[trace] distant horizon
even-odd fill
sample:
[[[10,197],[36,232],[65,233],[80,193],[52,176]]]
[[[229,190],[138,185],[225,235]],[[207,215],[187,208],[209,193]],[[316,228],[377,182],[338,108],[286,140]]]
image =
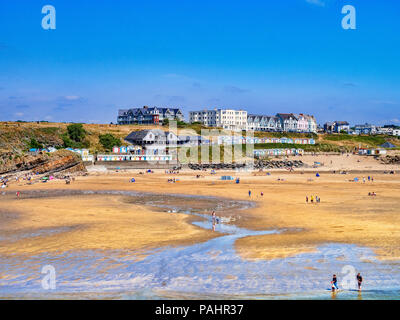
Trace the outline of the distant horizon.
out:
[[[400,125],[400,62],[398,56],[400,45],[400,2],[393,0],[372,1],[352,0],[291,0],[275,2],[254,0],[233,3],[225,0],[182,3],[178,0],[141,2],[104,0],[95,4],[88,0],[83,0],[74,5],[71,1],[52,0],[50,4],[56,9],[56,30],[44,30],[41,25],[43,1],[22,0],[17,2],[4,0],[0,5],[0,27],[3,31],[0,42],[0,121],[34,121],[93,123],[116,123],[118,109],[147,106],[181,108],[187,121],[189,111],[219,108],[244,109],[250,114],[271,115],[278,113],[303,113],[315,116],[318,124],[334,121],[347,121],[351,124]],[[343,5],[354,5],[357,15],[357,29],[345,31],[341,25]]]

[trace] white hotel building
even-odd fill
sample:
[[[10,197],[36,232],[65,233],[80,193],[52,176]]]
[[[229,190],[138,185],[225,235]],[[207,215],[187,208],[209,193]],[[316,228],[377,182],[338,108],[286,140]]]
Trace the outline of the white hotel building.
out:
[[[189,112],[189,119],[190,123],[198,122],[208,127],[218,127],[231,130],[236,131],[246,130],[247,126],[247,111],[242,110],[222,109],[215,109],[213,110],[193,111]]]

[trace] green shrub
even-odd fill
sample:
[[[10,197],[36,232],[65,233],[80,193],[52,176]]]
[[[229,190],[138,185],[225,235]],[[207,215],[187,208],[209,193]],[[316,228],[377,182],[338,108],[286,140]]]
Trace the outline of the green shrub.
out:
[[[35,138],[31,138],[29,144],[29,148],[32,149],[43,149],[43,145],[36,140]]]
[[[120,139],[115,137],[114,135],[107,133],[108,134],[99,135],[99,140],[102,145],[107,151],[111,151],[114,146],[121,146],[121,141]]]
[[[86,131],[84,130],[83,125],[79,123],[80,124],[72,124],[67,127],[67,132],[70,139],[76,142],[82,142],[84,139],[86,135]]]
[[[87,139],[86,141],[85,138],[87,133],[84,129],[82,124],[72,124],[67,127],[67,132],[61,135],[63,142],[65,148],[77,148],[79,149],[84,148],[88,148],[90,147],[90,143]]]

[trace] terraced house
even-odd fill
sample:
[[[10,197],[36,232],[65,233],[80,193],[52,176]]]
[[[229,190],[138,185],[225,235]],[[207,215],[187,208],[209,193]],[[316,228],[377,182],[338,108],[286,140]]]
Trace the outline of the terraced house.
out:
[[[294,116],[297,120],[296,128],[296,132],[308,132],[308,129],[309,125],[308,120],[304,114],[294,114]]]
[[[247,129],[256,131],[277,132],[299,132],[310,133],[308,132],[317,133],[317,124],[315,119],[313,115],[286,113],[279,113],[275,116],[257,115],[249,115],[247,119]]]
[[[276,116],[254,115],[248,115],[247,120],[247,130],[259,131],[272,132],[278,132],[282,131],[281,123],[277,117]]]
[[[298,120],[295,116],[294,114],[290,113],[291,114],[285,113],[278,113],[277,116],[279,120],[281,123],[282,130],[286,132],[297,132],[297,126]]]
[[[166,119],[171,120],[175,120],[184,121],[184,116],[182,112],[179,108],[167,108],[149,107],[145,106],[141,108],[121,109],[118,112],[117,124],[158,124],[162,123]]]
[[[314,116],[312,115],[304,115],[306,118],[308,122],[308,130],[305,132],[316,133],[318,128],[317,122]]]

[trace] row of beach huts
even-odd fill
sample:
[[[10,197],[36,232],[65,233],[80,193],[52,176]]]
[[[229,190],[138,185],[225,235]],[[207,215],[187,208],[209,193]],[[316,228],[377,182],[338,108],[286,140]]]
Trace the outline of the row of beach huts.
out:
[[[254,150],[254,154],[256,157],[271,156],[281,156],[298,155],[302,155],[304,154],[304,150],[302,149],[291,148],[281,149],[277,148],[279,149],[260,149]]]
[[[222,136],[218,136],[217,142],[219,145],[234,144],[273,144],[271,143],[278,144],[294,144],[311,145],[315,145],[315,139],[309,138],[295,138],[295,139],[283,137],[281,138],[276,138],[266,137],[264,138],[250,137]]]

